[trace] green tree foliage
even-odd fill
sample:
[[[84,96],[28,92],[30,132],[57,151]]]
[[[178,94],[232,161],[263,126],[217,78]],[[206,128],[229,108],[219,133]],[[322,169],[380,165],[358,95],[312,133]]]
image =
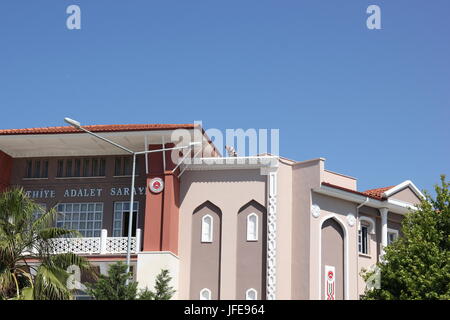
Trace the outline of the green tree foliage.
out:
[[[162,269],[160,273],[157,275],[154,290],[155,291],[145,290],[140,294],[140,299],[145,300],[170,300],[175,292],[175,290],[169,285],[172,278],[169,274],[169,271],[166,269]]]
[[[450,292],[450,194],[448,188],[449,184],[446,180],[444,175],[441,175],[441,185],[435,185],[436,197],[432,198],[429,194],[425,192],[425,197],[414,211],[408,213],[402,223],[402,230],[403,236],[385,248],[384,262],[377,264],[381,277],[380,288],[367,290],[363,298],[368,300],[379,299],[441,299],[450,300]],[[374,272],[367,272],[363,275],[367,282]]]
[[[97,281],[87,285],[87,293],[95,299],[98,300],[169,300],[173,295],[175,291],[168,285],[172,278],[171,278],[168,270],[162,270],[156,279],[156,283],[153,291],[147,289],[141,290],[138,294],[138,283],[134,281],[131,281],[132,275],[131,273],[126,273],[127,266],[121,262],[119,262],[111,265],[108,271],[108,275],[100,275]],[[130,280],[127,285],[127,279]]]
[[[56,228],[52,226],[57,213],[54,208],[47,211],[27,197],[23,189],[15,187],[0,194],[0,299],[23,299],[52,300],[73,299],[72,290],[67,287],[67,281],[70,275],[66,270],[69,266],[76,265],[82,270],[89,270],[89,263],[83,258],[71,253],[61,254],[53,254],[52,239],[76,234],[76,232],[61,228]],[[29,264],[30,260],[40,261],[36,264]]]
[[[135,300],[137,295],[137,282],[131,281],[127,284],[126,282],[132,278],[132,274],[126,272],[127,267],[122,261],[111,265],[108,271],[108,275],[100,275],[97,282],[91,284],[87,284],[88,289],[87,293],[97,300]]]

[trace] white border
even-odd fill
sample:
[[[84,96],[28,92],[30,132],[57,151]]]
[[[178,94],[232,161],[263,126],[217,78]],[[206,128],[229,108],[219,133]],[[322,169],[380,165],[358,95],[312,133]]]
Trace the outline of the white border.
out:
[[[213,230],[214,220],[212,216],[208,214],[207,214],[202,217],[201,228],[201,242],[204,243],[212,243],[213,241]],[[206,218],[210,218],[210,222],[211,222],[209,230],[209,237],[208,239],[204,239],[204,232],[205,220]]]
[[[389,233],[393,233],[396,234],[396,239],[394,240],[397,240],[399,236],[399,230],[395,229],[387,228],[387,241],[389,242]],[[389,245],[389,243],[387,244]]]
[[[361,229],[361,221],[369,223],[370,227],[369,234],[373,235],[376,234],[376,226],[375,221],[373,218],[366,216],[359,216],[358,227],[358,231],[362,230]]]
[[[207,288],[202,288],[204,289],[200,290],[199,296],[199,300],[212,300],[212,295],[211,290]],[[203,299],[202,294],[204,292],[208,292],[209,296],[209,299]]]
[[[388,197],[408,187],[410,187],[416,195],[420,198],[425,198],[424,196],[419,189],[415,186],[413,182],[409,180],[407,180],[403,182],[388,190],[383,193],[383,196]]]
[[[252,288],[251,288],[247,290],[246,293],[246,300],[258,300],[258,294],[256,289]],[[254,292],[255,296],[255,299],[249,299],[248,296],[250,292]]]
[[[259,234],[259,218],[257,214],[252,212],[248,215],[246,220],[247,220],[246,230],[247,236],[247,241],[258,241],[259,236],[258,232]],[[255,238],[251,238],[250,235],[249,230],[250,232],[249,225],[249,221],[251,217],[255,217]]]

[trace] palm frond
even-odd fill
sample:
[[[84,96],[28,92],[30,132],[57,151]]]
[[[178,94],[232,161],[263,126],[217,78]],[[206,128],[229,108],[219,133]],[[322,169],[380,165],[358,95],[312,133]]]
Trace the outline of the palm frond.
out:
[[[66,282],[68,278],[68,275],[66,271],[60,268],[56,268],[47,266],[42,264],[38,269],[35,278],[35,284],[33,292],[35,299],[44,300],[67,300],[72,299],[72,295],[70,291],[67,287]]]

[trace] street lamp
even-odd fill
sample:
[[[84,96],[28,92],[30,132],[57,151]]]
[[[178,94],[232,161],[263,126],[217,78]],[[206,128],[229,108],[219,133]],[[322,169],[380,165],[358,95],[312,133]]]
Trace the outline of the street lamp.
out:
[[[97,134],[90,131],[86,129],[81,126],[80,122],[66,117],[64,121],[75,128],[85,132],[116,147],[121,149],[128,153],[132,154],[133,156],[132,177],[130,197],[130,210],[128,226],[127,254],[127,268],[126,272],[129,273],[130,271],[131,257],[131,239],[134,205],[135,176],[136,156],[142,154],[146,154],[158,152],[162,152],[170,150],[174,150],[183,149],[189,148],[195,145],[201,144],[201,142],[190,142],[189,145],[185,146],[168,148],[164,148],[155,150],[148,150],[136,152],[131,150]],[[129,280],[127,279],[127,285]]]

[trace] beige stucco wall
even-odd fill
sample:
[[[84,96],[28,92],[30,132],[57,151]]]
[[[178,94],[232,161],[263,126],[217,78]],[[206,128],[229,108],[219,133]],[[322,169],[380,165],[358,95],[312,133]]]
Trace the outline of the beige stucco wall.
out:
[[[336,185],[349,189],[353,190],[357,190],[357,180],[354,178],[327,170],[324,170],[323,175],[323,182],[327,182]]]
[[[319,231],[311,229],[311,190],[320,186],[323,172],[324,162],[322,158],[295,164],[293,167],[293,177],[292,190],[293,194],[292,233],[292,299],[311,299],[311,286],[317,283],[317,279],[312,278],[312,259],[314,259],[319,251],[313,252],[314,231],[320,233],[320,227]]]
[[[261,174],[259,169],[249,170],[219,170],[197,171],[185,171],[181,178],[180,193],[179,248],[180,270],[179,277],[179,299],[189,299],[191,258],[192,214],[197,207],[206,201],[210,201],[221,210],[222,216],[221,281],[221,299],[236,299],[237,233],[237,227],[238,211],[253,199],[266,207],[266,182],[267,176]]]
[[[411,188],[408,187],[390,196],[389,198],[406,202],[413,204],[419,204],[420,202],[420,200],[416,195],[411,189]]]
[[[172,299],[177,299],[179,294],[178,285],[179,263],[179,258],[170,252],[139,252],[136,268],[136,278],[140,289],[148,288],[153,291],[157,275],[161,272],[162,269],[167,269],[172,279],[169,285],[174,288],[175,292]]]

